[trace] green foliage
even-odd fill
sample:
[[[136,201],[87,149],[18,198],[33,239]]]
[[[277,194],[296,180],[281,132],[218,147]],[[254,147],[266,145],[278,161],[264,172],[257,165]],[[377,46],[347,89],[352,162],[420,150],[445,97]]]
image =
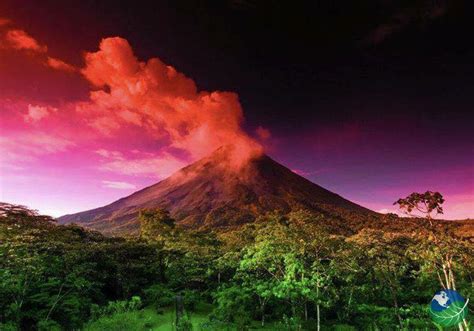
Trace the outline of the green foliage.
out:
[[[86,324],[83,328],[84,331],[112,331],[149,330],[151,326],[157,324],[155,316],[146,311],[129,311],[125,312],[117,313],[110,315],[106,315],[101,317]]]
[[[191,331],[193,330],[193,326],[188,316],[186,314],[180,318],[176,325],[176,331]]]
[[[20,206],[0,205],[0,330],[148,330],[172,325],[174,318],[170,310],[178,294],[182,297],[187,316],[179,327],[188,331],[193,321],[195,330],[317,330],[318,325],[324,330],[352,330],[433,329],[427,310],[428,301],[439,288],[437,271],[447,256],[452,257],[451,269],[455,272],[457,288],[465,297],[473,297],[474,251],[472,242],[458,238],[447,227],[418,225],[407,230],[397,224],[410,221],[380,218],[379,222],[390,222],[397,230],[377,229],[376,225],[350,228],[341,225],[341,236],[331,232],[327,224],[335,220],[305,212],[296,212],[286,216],[269,214],[246,226],[220,233],[180,228],[164,210],[149,210],[141,213],[142,227],[141,238],[109,238],[73,225],[65,226],[56,225],[50,218],[39,215]],[[204,308],[196,323],[195,311]],[[434,237],[443,239],[433,245]]]
[[[129,300],[110,301],[107,305],[102,307],[94,306],[94,314],[93,318],[98,318],[102,316],[111,315],[119,313],[123,313],[128,312],[139,310],[142,306],[142,299],[138,296],[134,296]]]
[[[251,316],[253,308],[252,301],[252,294],[248,289],[235,286],[228,287],[221,287],[215,295],[216,307],[212,315],[217,319],[226,323],[232,323],[242,327],[250,325],[252,319]]]
[[[37,326],[37,330],[40,331],[61,331],[62,328],[61,328],[60,324],[52,320],[42,320],[38,322]]]
[[[140,236],[148,240],[155,240],[157,241],[164,240],[171,235],[173,230],[175,227],[175,221],[170,217],[169,212],[163,209],[157,208],[159,209],[148,209],[140,211],[139,217],[140,225]]]
[[[168,287],[163,284],[155,284],[144,290],[145,305],[149,306],[153,306],[157,309],[166,307],[172,305],[174,301],[175,296],[174,292],[169,289]]]
[[[286,315],[284,315],[282,320],[279,324],[279,329],[287,331],[298,331],[302,330],[302,322],[300,318],[298,317],[289,317]]]

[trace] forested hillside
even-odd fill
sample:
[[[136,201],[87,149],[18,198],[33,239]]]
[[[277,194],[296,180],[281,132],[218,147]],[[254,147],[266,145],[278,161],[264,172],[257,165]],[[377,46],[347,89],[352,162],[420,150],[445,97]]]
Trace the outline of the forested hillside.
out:
[[[436,328],[427,314],[427,307],[434,293],[440,289],[437,267],[443,254],[451,254],[458,291],[468,298],[474,295],[474,246],[472,240],[456,236],[460,229],[472,228],[472,220],[460,224],[442,222],[431,228],[423,220],[403,219],[388,216],[376,223],[346,225],[338,231],[333,220],[301,211],[286,215],[268,214],[238,229],[218,232],[191,230],[179,227],[164,209],[142,210],[139,218],[141,227],[139,236],[127,238],[110,238],[74,225],[56,225],[52,218],[39,215],[22,207],[3,204],[0,220],[0,330],[191,330],[317,330],[319,325],[321,330],[423,330]],[[433,245],[433,236],[444,239],[442,245]],[[176,325],[176,306],[181,317]]]

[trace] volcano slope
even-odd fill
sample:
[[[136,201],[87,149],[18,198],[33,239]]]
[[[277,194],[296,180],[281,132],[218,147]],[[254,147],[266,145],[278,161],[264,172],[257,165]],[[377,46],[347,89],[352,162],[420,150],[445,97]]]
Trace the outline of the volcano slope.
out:
[[[249,159],[238,167],[230,164],[228,150],[221,148],[210,155],[178,171],[166,179],[103,207],[60,217],[58,220],[60,224],[74,223],[109,234],[117,234],[136,233],[139,228],[138,214],[140,210],[148,208],[166,208],[181,226],[195,228],[223,228],[236,227],[252,221],[258,216],[275,211],[285,214],[297,210],[306,210],[312,213],[342,220],[356,217],[360,219],[373,218],[377,213],[351,202],[315,184],[293,172],[264,154]]]

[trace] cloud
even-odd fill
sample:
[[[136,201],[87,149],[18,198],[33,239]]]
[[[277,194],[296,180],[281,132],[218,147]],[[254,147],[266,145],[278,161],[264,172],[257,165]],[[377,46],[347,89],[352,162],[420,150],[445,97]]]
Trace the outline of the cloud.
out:
[[[23,165],[26,163],[32,162],[45,155],[63,152],[76,145],[71,141],[60,137],[54,136],[41,132],[21,132],[14,136],[7,137],[7,136],[0,137],[0,162],[2,169],[8,169],[12,170],[17,169],[23,169]]]
[[[15,138],[0,137],[0,145],[9,148],[19,151],[25,151],[33,155],[42,155],[62,152],[75,145],[72,141],[59,137],[40,132],[27,132],[15,137]]]
[[[44,45],[40,45],[36,40],[23,30],[17,29],[13,29],[15,30],[10,30],[6,32],[5,39],[11,48],[19,50],[30,50],[36,52],[43,53],[47,53],[47,47]]]
[[[25,122],[31,122],[29,123],[37,122],[47,117],[52,113],[53,113],[57,111],[57,109],[53,107],[42,106],[29,104],[28,107],[28,112],[24,117]]]
[[[107,38],[102,40],[97,51],[85,53],[85,63],[83,69],[74,71],[83,76],[91,85],[89,97],[80,101],[60,102],[54,105],[29,101],[1,100],[9,111],[2,114],[3,126],[9,130],[9,141],[2,141],[2,150],[10,155],[9,165],[20,167],[39,160],[42,155],[63,152],[72,152],[63,158],[95,154],[99,156],[85,161],[89,168],[124,175],[163,178],[193,161],[210,153],[223,145],[233,145],[232,161],[229,166],[236,165],[255,153],[260,153],[260,145],[250,137],[242,128],[244,116],[237,94],[223,91],[200,91],[193,80],[156,58],[145,61],[138,60],[128,42],[121,38]],[[28,56],[33,56],[60,70],[73,70],[62,64],[62,60],[49,57],[48,53],[27,52]],[[267,129],[260,128],[261,137],[268,136]],[[29,49],[39,49],[33,45],[31,39]],[[42,131],[30,131],[38,128],[40,123]]]
[[[186,162],[176,157],[169,153],[165,152],[158,155],[157,154],[135,150],[130,151],[130,156],[118,151],[103,149],[99,149],[94,152],[103,158],[102,163],[98,168],[101,170],[123,175],[163,178],[168,176],[177,170],[185,166]]]
[[[82,71],[83,75],[98,89],[90,93],[90,102],[78,105],[78,111],[87,117],[90,126],[109,136],[120,134],[120,130],[130,125],[139,127],[152,137],[166,139],[168,147],[186,151],[194,159],[208,154],[219,147],[228,144],[236,146],[235,158],[244,158],[259,149],[259,145],[242,130],[243,112],[236,94],[231,92],[215,91],[211,92],[199,91],[192,80],[157,58],[142,62],[136,58],[130,45],[125,39],[115,37],[103,39],[97,52],[87,53],[85,57],[86,64]]]
[[[270,138],[271,137],[271,133],[270,130],[261,126],[259,126],[258,128],[257,126],[256,132],[257,136],[262,140],[266,140]]]
[[[41,63],[46,66],[56,70],[72,73],[78,70],[75,67],[58,58],[47,55],[48,51],[48,47],[46,45],[42,44],[24,30],[18,29],[9,29],[3,36],[3,40],[0,41],[1,48],[18,50],[30,52],[39,58]],[[5,18],[0,18],[0,27],[9,25],[11,21]]]
[[[47,58],[46,65],[54,69],[67,72],[71,72],[71,73],[76,71],[76,68],[73,66],[57,58],[51,57],[48,56]]]
[[[446,1],[441,0],[439,1],[425,1],[417,4],[412,7],[409,7],[402,10],[399,10],[394,14],[385,22],[379,25],[369,33],[365,40],[366,43],[377,45],[383,42],[394,34],[403,30],[412,24],[415,24],[421,26],[440,17],[444,16],[447,11],[447,5]]]
[[[124,175],[153,177],[160,178],[164,178],[170,175],[179,169],[187,165],[188,164],[168,153],[163,153],[162,155],[149,157],[145,157],[130,159],[115,159],[106,162],[98,168],[102,170]]]
[[[125,182],[117,181],[110,181],[104,180],[102,181],[103,187],[108,188],[123,190],[136,189],[136,186],[133,184]]]
[[[9,19],[0,17],[0,27],[5,26],[10,24],[12,22]]]
[[[124,157],[122,153],[118,151],[112,151],[104,149],[98,149],[100,150],[96,150],[95,153],[105,158],[108,158],[118,160],[124,160]]]

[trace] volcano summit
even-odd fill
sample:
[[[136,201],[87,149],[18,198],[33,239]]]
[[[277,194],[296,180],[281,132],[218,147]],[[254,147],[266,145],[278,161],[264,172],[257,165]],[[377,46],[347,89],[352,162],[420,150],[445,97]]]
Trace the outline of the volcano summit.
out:
[[[293,172],[264,154],[252,157],[237,169],[229,164],[229,152],[224,148],[220,148],[210,155],[178,171],[166,179],[103,207],[61,217],[57,220],[62,224],[75,223],[106,233],[134,233],[139,230],[138,214],[141,209],[161,207],[167,209],[180,225],[195,228],[233,227],[252,221],[258,216],[273,211],[285,213],[302,209],[312,212],[342,219],[350,215],[367,216],[375,213],[319,186]]]

